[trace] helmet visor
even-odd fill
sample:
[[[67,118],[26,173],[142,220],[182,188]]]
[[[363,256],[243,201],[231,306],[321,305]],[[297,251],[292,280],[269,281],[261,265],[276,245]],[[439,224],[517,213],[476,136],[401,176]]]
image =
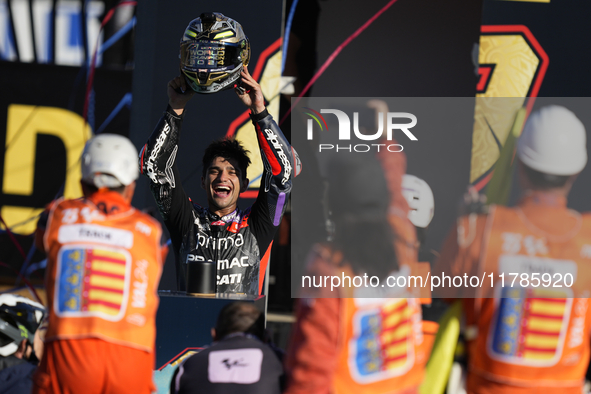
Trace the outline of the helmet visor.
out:
[[[234,68],[242,63],[242,58],[241,53],[243,49],[239,43],[229,43],[207,40],[199,40],[195,41],[186,41],[182,43],[180,48],[181,66],[183,70],[195,72],[202,70],[207,70],[213,72],[218,71],[222,71]]]

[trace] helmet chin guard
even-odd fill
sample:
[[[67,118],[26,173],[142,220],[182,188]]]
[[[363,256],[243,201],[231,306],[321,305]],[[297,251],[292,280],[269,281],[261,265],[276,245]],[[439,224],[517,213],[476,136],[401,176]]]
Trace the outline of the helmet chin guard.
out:
[[[199,17],[191,21],[185,30],[180,45],[180,69],[187,83],[195,92],[204,94],[216,92],[232,88],[239,78],[242,67],[248,65],[250,58],[250,43],[243,31],[242,27],[238,22],[219,13],[202,13]]]

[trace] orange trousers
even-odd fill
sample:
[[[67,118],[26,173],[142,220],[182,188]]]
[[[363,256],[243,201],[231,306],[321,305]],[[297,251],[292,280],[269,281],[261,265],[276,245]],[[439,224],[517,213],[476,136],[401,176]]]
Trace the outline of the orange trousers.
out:
[[[58,340],[47,342],[41,362],[33,378],[34,384],[32,394],[110,394],[133,393],[147,394],[157,391],[152,379],[155,360],[154,354],[144,351],[94,338],[71,340]]]

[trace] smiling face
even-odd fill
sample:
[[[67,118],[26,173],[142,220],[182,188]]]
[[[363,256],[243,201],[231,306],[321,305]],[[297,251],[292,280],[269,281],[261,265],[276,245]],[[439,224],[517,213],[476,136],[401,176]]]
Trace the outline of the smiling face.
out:
[[[240,193],[245,191],[248,185],[248,179],[243,178],[243,175],[237,161],[233,159],[226,159],[222,157],[215,157],[207,169],[203,178],[202,176],[202,186],[207,193],[208,203],[210,211],[220,216],[226,215],[232,212],[236,209],[238,197]]]

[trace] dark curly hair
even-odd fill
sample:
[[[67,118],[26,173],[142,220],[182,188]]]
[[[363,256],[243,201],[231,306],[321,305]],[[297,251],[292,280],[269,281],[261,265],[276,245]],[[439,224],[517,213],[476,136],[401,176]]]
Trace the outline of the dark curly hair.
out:
[[[235,302],[226,305],[222,308],[218,316],[215,328],[216,332],[216,340],[220,340],[230,334],[237,333],[244,333],[253,335],[262,340],[264,339],[264,315],[252,304],[244,302]]]
[[[224,138],[212,142],[206,149],[204,154],[202,163],[203,163],[202,175],[205,177],[206,172],[214,159],[218,157],[221,157],[227,160],[232,159],[237,161],[242,175],[242,179],[246,179],[247,168],[252,163],[248,155],[249,151],[244,148],[241,143],[240,143],[234,139],[228,138]]]

